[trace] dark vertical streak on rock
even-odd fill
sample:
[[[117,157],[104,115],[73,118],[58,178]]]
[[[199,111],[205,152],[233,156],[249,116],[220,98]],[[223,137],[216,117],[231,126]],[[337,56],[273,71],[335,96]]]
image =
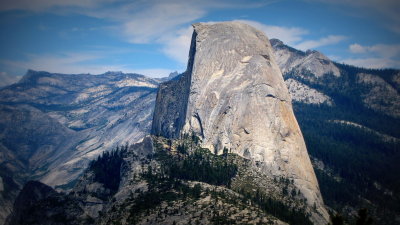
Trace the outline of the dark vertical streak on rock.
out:
[[[154,111],[152,127],[151,133],[158,136],[163,136],[169,138],[179,138],[187,117],[187,111],[191,86],[192,73],[194,62],[196,47],[196,41],[197,33],[193,32],[187,69],[178,79],[174,79],[170,81],[165,82],[160,85],[157,95],[156,106]]]

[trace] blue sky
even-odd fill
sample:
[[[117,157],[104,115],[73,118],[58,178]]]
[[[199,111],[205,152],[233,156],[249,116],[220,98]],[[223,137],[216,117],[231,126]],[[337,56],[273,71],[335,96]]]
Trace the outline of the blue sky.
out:
[[[400,0],[254,0],[250,1],[238,0],[224,0],[220,1],[200,0],[68,0],[3,0],[0,4],[0,83],[25,74],[27,69],[42,70],[61,73],[86,73],[99,74],[108,71],[136,72],[154,77],[166,76],[173,71],[185,71],[189,46],[192,31],[191,24],[197,22],[239,20],[254,26],[265,32],[269,38],[279,38],[287,44],[302,50],[313,49],[320,51],[332,59],[337,61],[364,67],[378,68],[391,67],[400,69]]]

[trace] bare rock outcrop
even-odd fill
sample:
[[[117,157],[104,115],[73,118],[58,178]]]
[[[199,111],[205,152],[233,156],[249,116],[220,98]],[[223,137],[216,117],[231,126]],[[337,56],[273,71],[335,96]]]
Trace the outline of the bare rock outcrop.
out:
[[[290,78],[286,80],[285,81],[285,85],[286,84],[291,95],[293,101],[295,102],[299,102],[309,104],[315,104],[317,105],[322,104],[326,104],[330,106],[332,105],[332,99],[328,96],[321,92],[302,83],[294,79]]]
[[[272,48],[268,39],[263,33],[248,25],[237,22],[222,22],[224,23],[207,24],[201,23],[195,24],[187,71],[182,75],[174,80],[160,86],[157,98],[152,128],[152,133],[170,138],[176,138],[186,133],[195,133],[201,138],[203,146],[208,148],[220,155],[225,147],[243,157],[250,159],[259,167],[261,172],[271,176],[284,177],[290,179],[306,198],[310,209],[315,207],[317,210],[309,210],[312,214],[311,220],[316,224],[327,224],[328,215],[324,206],[316,177],[313,170],[301,132],[293,112],[290,95],[282,77],[280,69],[275,61]]]
[[[275,59],[283,74],[288,73],[293,73],[301,75],[308,80],[312,80],[320,78],[327,74],[331,74],[335,77],[340,77],[341,73],[339,68],[326,56],[320,52],[313,50],[309,50],[305,52],[289,47],[283,44],[283,42],[277,39],[271,39],[271,44],[274,50]],[[311,73],[314,76],[306,76]]]

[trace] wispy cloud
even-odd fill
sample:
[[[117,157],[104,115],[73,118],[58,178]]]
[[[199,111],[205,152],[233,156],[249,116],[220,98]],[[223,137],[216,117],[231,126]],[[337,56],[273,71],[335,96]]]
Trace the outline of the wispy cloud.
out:
[[[183,65],[187,62],[192,30],[189,24],[206,16],[210,11],[229,8],[247,8],[264,6],[276,0],[256,0],[251,2],[243,0],[223,0],[218,2],[211,0],[174,0],[164,1],[156,0],[136,1],[114,0],[72,0],[68,1],[60,0],[8,0],[0,5],[0,11],[13,10],[24,10],[40,12],[61,13],[72,13],[84,15],[110,21],[114,24],[113,28],[107,27],[121,37],[127,42],[136,44],[141,43],[156,44],[160,47],[159,51]],[[78,53],[77,55],[66,54],[62,55],[42,55],[31,57],[24,61],[8,62],[9,66],[30,68],[57,72],[62,71],[66,73],[80,73],[84,72],[99,73],[109,70],[117,70],[132,71],[132,65],[102,65],[91,62],[99,59],[99,54],[88,54]],[[280,26],[265,24],[251,20],[239,20],[253,26],[265,32],[269,38],[277,38],[288,44],[303,50],[336,44],[347,38],[341,35],[329,35],[316,40],[310,40],[306,37],[312,32],[302,27]],[[322,1],[331,4],[335,4],[333,0],[304,0],[308,1]],[[349,0],[338,0],[342,2],[353,2]],[[152,69],[160,71],[165,69]]]
[[[364,46],[356,43],[349,46],[350,52],[356,54],[357,56],[347,58],[335,57],[335,60],[357,66],[368,68],[400,68],[400,61],[395,57],[400,57],[400,45],[390,45],[380,44],[369,46]],[[348,38],[348,37],[341,35],[331,35],[315,40],[306,40],[306,35],[309,34],[308,30],[300,27],[286,27],[272,26],[249,20],[239,20],[253,26],[269,35],[269,38],[277,38],[294,47],[302,50],[313,49],[324,46],[337,44]]]
[[[348,37],[341,35],[331,35],[322,38],[318,40],[306,40],[305,35],[311,33],[307,29],[300,27],[290,27],[269,25],[261,23],[256,21],[248,20],[236,20],[253,26],[267,34],[268,38],[275,38],[279,39],[285,43],[292,46],[302,50],[312,49],[317,48],[323,46],[337,44]]]
[[[349,59],[344,59],[340,61],[343,62],[347,64],[353,65],[366,68],[377,68],[375,69],[382,68],[400,68],[400,61],[391,59],[381,58],[347,58]]]
[[[18,82],[21,77],[22,76],[17,76],[11,75],[6,72],[0,72],[0,87],[2,87],[10,85],[14,83]]]
[[[169,69],[158,68],[155,68],[151,69],[132,69],[126,72],[136,73],[148,76],[155,78],[167,77],[173,71]]]
[[[376,44],[377,45],[366,46],[356,43],[349,45],[349,51],[355,55],[355,57],[342,60],[346,63],[350,64],[364,67],[369,68],[388,68],[386,67],[395,68],[400,68],[400,45]]]
[[[400,46],[399,44],[395,45],[382,44],[378,44],[370,46],[364,46],[357,43],[355,43],[349,46],[349,48],[350,52],[358,54],[366,54],[377,55],[386,58],[390,58],[398,56],[400,56]]]
[[[75,13],[106,20],[114,22],[115,26],[113,31],[119,33],[120,36],[129,43],[140,44],[148,43],[161,45],[161,52],[181,63],[186,63],[187,59],[191,36],[192,28],[188,28],[189,24],[205,16],[210,11],[219,9],[240,8],[248,8],[264,6],[277,0],[257,0],[250,2],[243,0],[223,0],[219,1],[207,0],[177,0],[161,1],[157,0],[137,1],[105,0],[72,0],[68,1],[60,0],[39,0],[35,1],[25,0],[10,0],[0,6],[0,11],[11,10],[45,11],[52,13]]]
[[[164,44],[164,46],[162,50],[166,55],[172,58],[177,61],[183,65],[187,63],[188,59],[190,44],[193,31],[193,29],[190,25],[189,27],[179,30],[174,34],[169,35],[160,39]]]
[[[157,4],[138,14],[134,15],[130,21],[128,21],[123,25],[125,34],[131,43],[147,43],[151,41],[160,41],[160,37],[166,34],[169,35],[172,33],[180,33],[180,27],[205,15],[205,10],[201,8],[192,7],[186,4],[172,4],[169,3],[165,4]]]
[[[329,45],[336,44],[346,39],[348,37],[341,35],[331,35],[322,38],[318,40],[312,40],[304,41],[298,44],[295,44],[294,47],[295,47],[302,50],[312,49],[320,47]]]
[[[335,44],[345,39],[345,36],[332,35],[322,39],[315,41],[305,41],[305,36],[310,32],[304,28],[298,27],[289,27],[270,25],[264,24],[256,21],[248,20],[236,20],[236,21],[248,24],[262,31],[270,38],[276,38],[282,40],[284,43],[295,46],[297,44],[305,48],[304,50],[311,48],[316,48],[321,46]],[[188,54],[193,30],[191,26],[184,28],[179,30],[173,33],[167,34],[162,38],[158,39],[158,42],[163,44],[164,46],[162,50],[165,54],[174,59],[182,64],[186,64],[188,59]]]
[[[303,35],[307,34],[310,32],[309,31],[303,28],[299,27],[291,27],[277,26],[264,24],[256,21],[248,20],[236,20],[240,22],[246,23],[264,32],[271,40],[271,38],[275,38],[279,39],[285,43],[291,45],[299,41],[303,40]]]
[[[85,70],[80,71],[83,67],[78,64],[85,65],[87,61],[95,60],[100,58],[100,56],[95,54],[81,53],[65,53],[63,54],[42,54],[44,55],[31,54],[27,55],[26,60],[1,60],[0,62],[8,67],[11,67],[15,69],[21,68],[25,70],[28,69],[41,70],[45,70],[51,72],[56,72],[65,71],[65,73],[83,73]]]
[[[75,13],[116,22],[126,39],[132,43],[146,43],[155,41],[163,35],[178,31],[188,24],[206,15],[209,11],[217,9],[242,8],[248,8],[264,6],[276,0],[255,0],[251,2],[243,0],[223,0],[219,1],[207,0],[175,0],[163,1],[157,0],[135,1],[113,0],[38,0],[34,1],[28,0],[6,0],[6,3],[0,5],[0,11],[13,10],[42,11],[53,13]]]

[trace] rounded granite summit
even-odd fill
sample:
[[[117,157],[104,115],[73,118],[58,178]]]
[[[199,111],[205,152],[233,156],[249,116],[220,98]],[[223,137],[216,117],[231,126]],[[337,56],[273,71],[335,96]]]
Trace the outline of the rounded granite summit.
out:
[[[186,133],[195,133],[201,138],[203,146],[218,154],[225,148],[231,149],[232,152],[249,159],[257,165],[262,173],[275,177],[282,177],[293,180],[294,184],[306,198],[309,206],[312,221],[316,224],[327,224],[329,216],[326,210],[319,190],[318,183],[309,158],[303,137],[293,112],[290,95],[284,81],[280,70],[274,58],[273,50],[269,41],[265,34],[249,25],[238,22],[224,22],[220,23],[197,23],[193,25],[194,29],[191,46],[187,71],[179,79],[162,84],[157,95],[156,105],[152,128],[152,133],[170,138],[177,138]]]

